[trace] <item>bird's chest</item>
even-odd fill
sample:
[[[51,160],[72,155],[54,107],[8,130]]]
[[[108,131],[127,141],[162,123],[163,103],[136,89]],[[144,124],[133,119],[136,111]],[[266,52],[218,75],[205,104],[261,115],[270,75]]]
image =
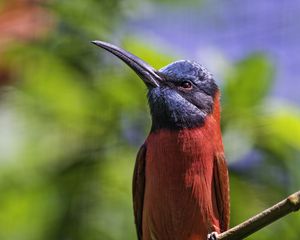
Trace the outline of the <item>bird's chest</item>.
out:
[[[146,168],[146,177],[149,184],[168,186],[173,187],[169,190],[184,190],[179,187],[188,187],[189,183],[189,177],[192,175],[202,175],[204,179],[207,175],[207,171],[212,167],[213,162],[214,144],[210,136],[202,130],[194,129],[192,130],[171,131],[161,130],[160,132],[150,135],[147,141]]]
[[[200,233],[207,232],[200,228],[208,225],[203,222],[204,207],[207,199],[204,195],[206,194],[206,190],[212,180],[212,173],[214,145],[209,133],[196,129],[192,130],[172,131],[163,131],[150,135],[147,141],[146,166],[146,179],[143,220],[143,224],[146,234],[170,236],[174,237],[174,232],[179,239],[199,239]],[[199,237],[193,238],[187,237],[194,235]]]

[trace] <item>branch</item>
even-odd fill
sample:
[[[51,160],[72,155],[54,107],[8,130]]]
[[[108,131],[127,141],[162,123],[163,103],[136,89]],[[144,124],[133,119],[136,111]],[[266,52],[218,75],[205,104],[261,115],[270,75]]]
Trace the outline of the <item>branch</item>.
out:
[[[294,211],[298,211],[300,208],[300,190],[287,198],[260,213],[240,224],[216,236],[216,240],[239,240],[244,238],[254,233],[277,220]]]

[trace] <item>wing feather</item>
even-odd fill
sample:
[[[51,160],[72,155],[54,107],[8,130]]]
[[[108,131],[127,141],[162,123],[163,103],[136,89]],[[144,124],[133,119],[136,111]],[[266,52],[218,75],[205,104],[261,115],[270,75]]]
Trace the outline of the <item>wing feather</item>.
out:
[[[133,178],[133,187],[132,185],[133,193],[133,204],[135,221],[138,238],[140,240],[142,240],[142,225],[144,196],[145,184],[145,176],[146,154],[146,146],[142,145],[137,155],[134,171]]]
[[[215,195],[215,204],[214,204],[217,210],[219,216],[220,228],[221,232],[225,231],[229,228],[230,212],[229,188],[229,182],[228,171],[226,162],[224,154],[219,154],[215,156],[214,160],[213,181],[214,179],[213,187]]]

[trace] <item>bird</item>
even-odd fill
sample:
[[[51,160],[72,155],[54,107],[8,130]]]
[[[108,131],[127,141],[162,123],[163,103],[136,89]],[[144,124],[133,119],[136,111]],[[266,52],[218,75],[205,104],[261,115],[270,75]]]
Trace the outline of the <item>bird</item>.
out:
[[[229,195],[229,181],[228,170],[223,147],[220,123],[220,91],[212,74],[204,67],[195,61],[183,60],[176,61],[158,70],[154,68],[140,58],[121,48],[109,43],[97,40],[92,43],[113,54],[127,64],[141,79],[147,87],[147,96],[151,114],[152,124],[148,136],[140,148],[137,155],[133,174],[132,189],[134,216],[138,240],[198,240],[215,239],[219,233],[226,231],[229,227],[230,210]]]

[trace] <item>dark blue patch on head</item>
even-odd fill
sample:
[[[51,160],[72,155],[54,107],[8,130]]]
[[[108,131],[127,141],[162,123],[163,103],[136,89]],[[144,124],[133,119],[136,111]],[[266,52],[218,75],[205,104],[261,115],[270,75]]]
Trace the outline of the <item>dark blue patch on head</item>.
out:
[[[170,64],[163,68],[158,71],[161,73],[165,76],[175,81],[180,81],[184,79],[189,80],[187,79],[194,81],[195,84],[200,83],[205,79],[212,79],[212,75],[210,74],[206,68],[195,62],[190,61],[186,60],[181,60]]]

